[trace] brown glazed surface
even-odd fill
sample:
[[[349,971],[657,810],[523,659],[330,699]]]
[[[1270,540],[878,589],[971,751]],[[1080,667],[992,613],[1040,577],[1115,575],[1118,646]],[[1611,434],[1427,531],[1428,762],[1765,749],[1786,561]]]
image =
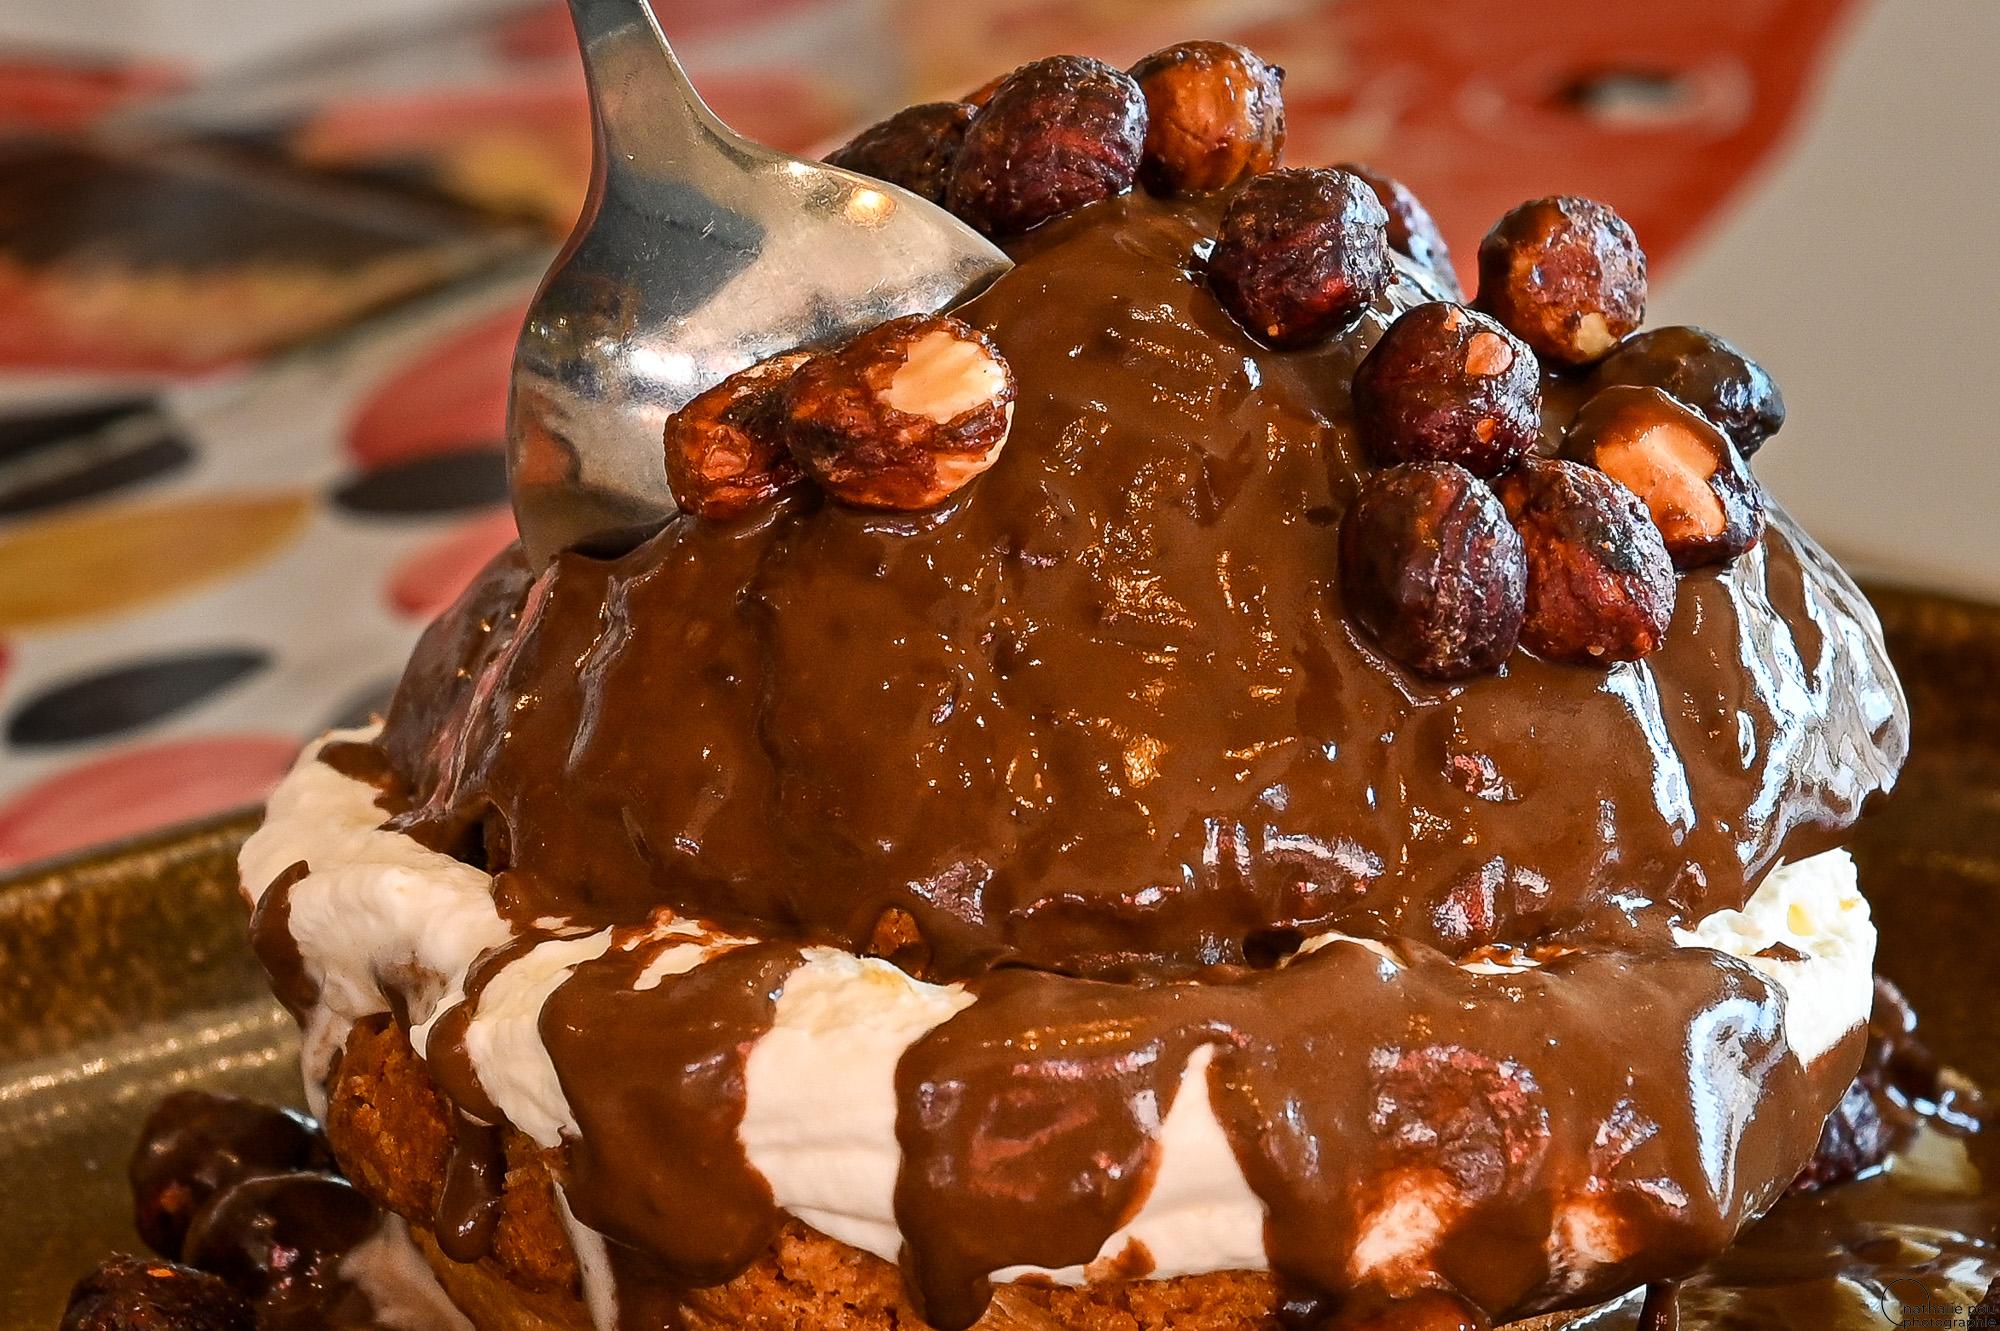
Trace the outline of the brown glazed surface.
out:
[[[737,525],[679,521],[623,560],[564,557],[534,586],[508,648],[471,690],[464,637],[442,624],[419,654],[390,718],[389,744],[417,788],[411,831],[469,853],[482,826],[509,915],[630,923],[660,905],[747,929],[862,948],[887,909],[913,914],[941,978],[976,974],[999,962],[1123,978],[1245,961],[1245,943],[1284,929],[1413,938],[1455,953],[1496,939],[1662,937],[1666,921],[1740,905],[1771,864],[1827,848],[1900,764],[1907,735],[1901,700],[1851,583],[1786,521],[1734,566],[1686,576],[1664,650],[1606,673],[1515,656],[1501,676],[1429,685],[1388,664],[1351,629],[1336,583],[1336,526],[1363,468],[1350,428],[1349,381],[1392,309],[1318,350],[1272,353],[1246,338],[1193,275],[1215,208],[1130,197],[1049,224],[1016,246],[1021,264],[964,313],[998,342],[1021,384],[1011,443],[994,469],[935,514],[880,516],[802,496]],[[504,614],[526,574],[509,564],[476,597],[479,622]],[[1575,397],[1552,385],[1556,427]],[[1423,298],[1407,280],[1390,297],[1398,307]]]
[[[915,921],[926,978],[967,980],[981,1000],[917,1043],[899,1069],[903,1270],[930,1322],[959,1329],[981,1316],[995,1267],[1085,1261],[1130,1215],[1157,1160],[1153,1134],[1197,1048],[1214,1050],[1207,1089],[1249,1184],[1267,1206],[1271,1266],[1300,1311],[1447,1284],[1497,1318],[1591,1302],[1717,1253],[1796,1173],[1859,1058],[1852,1040],[1807,1070],[1785,1049],[1779,995],[1744,963],[1668,946],[1667,925],[1742,903],[1773,864],[1834,846],[1868,797],[1892,783],[1908,737],[1902,699],[1852,583],[1782,517],[1744,559],[1685,576],[1665,647],[1608,673],[1515,655],[1500,674],[1445,686],[1412,679],[1358,638],[1339,602],[1335,537],[1363,467],[1349,424],[1353,367],[1394,313],[1425,296],[1407,275],[1353,333],[1309,352],[1267,352],[1243,337],[1196,276],[1216,206],[1127,198],[1084,209],[1015,245],[1020,265],[963,314],[999,344],[1021,385],[1012,438],[995,467],[934,514],[866,515],[803,494],[733,525],[678,520],[625,558],[563,557],[536,579],[508,555],[424,638],[382,740],[409,802],[391,823],[496,871],[495,898],[524,936],[551,915],[585,926],[642,924],[657,907],[773,940],[643,992],[629,947],[580,967],[544,1008],[542,1031],[585,1136],[561,1172],[577,1215],[608,1231],[629,1323],[674,1324],[683,1291],[740,1272],[784,1225],[738,1140],[743,1061],[802,942],[864,950],[892,910]],[[1348,1260],[1379,1210],[1415,1192],[1432,1199],[1440,1232],[1426,1253],[1359,1275]],[[1624,1257],[1566,1279],[1542,1247],[1562,1205],[1582,1198],[1622,1237]],[[1495,941],[1525,946],[1539,969],[1471,976],[1448,960]],[[1388,941],[1398,963],[1340,946],[1271,968],[1302,937],[1332,929]],[[462,1061],[448,1013],[429,1052],[449,1090]],[[1548,425],[1558,434],[1578,394],[1552,381]]]

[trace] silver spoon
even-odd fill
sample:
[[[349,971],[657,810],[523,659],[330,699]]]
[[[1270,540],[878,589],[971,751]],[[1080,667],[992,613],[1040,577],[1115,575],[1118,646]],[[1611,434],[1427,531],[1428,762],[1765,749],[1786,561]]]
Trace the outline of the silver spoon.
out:
[[[530,556],[539,563],[565,547],[616,548],[630,544],[675,512],[664,474],[662,431],[667,416],[732,372],[777,352],[824,342],[903,314],[941,310],[970,297],[1010,265],[1000,250],[943,210],[894,186],[754,144],[723,125],[695,93],[646,0],[569,0],[589,84],[596,147],[592,186],[579,221],[532,303],[515,355],[509,403],[510,480],[517,519]]]

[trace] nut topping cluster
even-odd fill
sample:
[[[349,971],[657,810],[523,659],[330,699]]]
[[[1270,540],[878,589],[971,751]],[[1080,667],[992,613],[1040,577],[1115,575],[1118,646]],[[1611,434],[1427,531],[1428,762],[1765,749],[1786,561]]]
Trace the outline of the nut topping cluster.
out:
[[[742,517],[809,479],[833,497],[856,507],[917,512],[938,506],[997,459],[1008,436],[1016,387],[1010,367],[984,333],[948,315],[912,315],[887,322],[823,353],[788,353],[744,369],[696,398],[667,421],[664,436],[668,481],[680,509],[704,520],[725,521]]]
[[[1632,336],[1644,311],[1645,259],[1624,220],[1594,201],[1566,197],[1533,201],[1506,215],[1482,243],[1477,310],[1439,300],[1403,312],[1363,359],[1353,381],[1354,423],[1367,459],[1387,469],[1369,480],[1342,523],[1342,587],[1353,618],[1388,654],[1419,675],[1449,680],[1498,668],[1516,641],[1544,659],[1598,666],[1640,659],[1662,645],[1674,612],[1678,572],[1722,564],[1752,549],[1762,537],[1767,501],[1744,459],[1783,422],[1783,401],[1766,373],[1727,343],[1700,329],[1666,328]],[[1495,580],[1503,575],[1488,551],[1470,554],[1443,523],[1442,477],[1453,474],[1452,512],[1472,512],[1465,485],[1488,483],[1520,541],[1525,607],[1511,614]],[[1595,362],[1586,399],[1555,445],[1543,442],[1543,371],[1562,377]],[[1430,507],[1414,501],[1429,488]]]
[[[1073,209],[1128,192],[1137,182],[1161,196],[1189,195],[1229,188],[1278,167],[1286,137],[1281,70],[1238,44],[1196,40],[1163,48],[1123,72],[1093,58],[1061,55],[1040,59],[990,81],[958,101],[911,106],[865,131],[827,157],[829,163],[886,180],[943,205],[983,232],[1002,237],[1018,235]]]
[[[1212,249],[1194,261],[1215,298],[1250,337],[1274,350],[1304,349],[1344,335],[1384,299],[1403,258],[1432,275],[1426,289],[1448,297],[1407,308],[1367,352],[1352,380],[1353,422],[1363,458],[1374,467],[1342,520],[1340,585],[1355,622],[1387,654],[1418,675],[1451,680],[1500,669],[1518,645],[1551,660],[1601,666],[1643,658],[1666,638],[1681,573],[1727,563],[1761,540],[1767,503],[1746,461],[1784,423],[1784,401],[1767,373],[1728,343],[1697,327],[1640,330],[1647,298],[1647,259],[1628,223],[1604,203],[1569,195],[1530,200],[1502,216],[1478,247],[1478,291],[1465,303],[1440,228],[1404,184],[1366,166],[1284,169],[1283,71],[1238,44],[1196,40],[1158,50],[1124,72],[1085,57],[1050,56],[992,80],[960,101],[912,106],[860,135],[829,160],[908,187],[996,237],[1017,236],[1063,213],[1141,186],[1167,197],[1227,192]],[[979,333],[948,321],[899,321],[830,354],[774,360],[697,399],[667,430],[669,473],[683,507],[706,518],[734,518],[807,478],[847,504],[895,510],[933,507],[991,462],[1006,435],[1015,388],[1004,362]],[[1544,385],[1581,381],[1587,398],[1567,426],[1544,422]]]

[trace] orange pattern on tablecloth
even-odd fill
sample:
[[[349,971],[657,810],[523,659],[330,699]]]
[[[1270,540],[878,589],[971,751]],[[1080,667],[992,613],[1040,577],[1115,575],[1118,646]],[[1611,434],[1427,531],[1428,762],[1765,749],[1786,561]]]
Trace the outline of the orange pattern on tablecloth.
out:
[[[117,505],[26,523],[0,537],[0,631],[44,629],[141,607],[234,575],[271,557],[300,535],[312,510],[311,500],[301,493],[207,497],[168,502]]]

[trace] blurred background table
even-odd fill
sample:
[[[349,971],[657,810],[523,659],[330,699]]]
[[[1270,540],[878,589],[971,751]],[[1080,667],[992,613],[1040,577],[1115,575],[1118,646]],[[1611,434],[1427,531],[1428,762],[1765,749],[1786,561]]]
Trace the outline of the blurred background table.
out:
[[[379,708],[421,626],[511,534],[501,459],[506,366],[520,312],[586,184],[590,135],[566,10],[547,0],[348,0],[340,6],[272,5],[262,0],[12,0],[0,10],[0,867],[256,800],[307,734]],[[2000,303],[1999,5],[1990,0],[1686,0],[1674,5],[1371,0],[659,0],[663,20],[719,112],[750,135],[809,152],[903,103],[958,95],[1021,61],[1060,49],[1127,63],[1151,48],[1195,35],[1243,40],[1289,69],[1290,161],[1367,160],[1409,182],[1439,216],[1463,268],[1488,222],[1517,200],[1559,190],[1601,196],[1632,219],[1655,264],[1653,322],[1700,321],[1740,343],[1774,370],[1791,403],[1791,424],[1757,462],[1769,485],[1862,574],[2000,599],[2000,463],[1983,394],[1995,371],[1982,320]]]

